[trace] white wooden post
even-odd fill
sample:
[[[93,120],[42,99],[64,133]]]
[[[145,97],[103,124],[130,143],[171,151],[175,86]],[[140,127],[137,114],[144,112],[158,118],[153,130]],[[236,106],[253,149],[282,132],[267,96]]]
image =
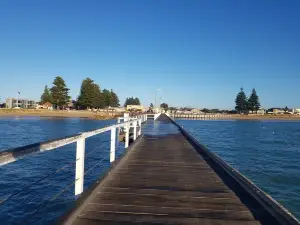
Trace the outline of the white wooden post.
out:
[[[145,123],[147,121],[148,117],[147,113],[146,115],[145,113]]]
[[[141,135],[142,123],[142,119],[140,119],[139,122],[140,128],[138,134],[139,137]]]
[[[77,140],[76,155],[76,165],[75,184],[75,195],[78,195],[82,193],[83,192],[84,178],[84,166],[85,148],[85,138],[84,138]]]
[[[137,136],[137,121],[134,121],[133,124],[134,127],[133,140],[136,140]]]
[[[129,133],[130,125],[128,125],[130,124],[126,125],[125,130],[125,148],[128,148],[129,144]]]
[[[111,138],[110,153],[110,163],[114,162],[115,160],[115,155],[116,139],[116,129],[115,127],[111,129]]]

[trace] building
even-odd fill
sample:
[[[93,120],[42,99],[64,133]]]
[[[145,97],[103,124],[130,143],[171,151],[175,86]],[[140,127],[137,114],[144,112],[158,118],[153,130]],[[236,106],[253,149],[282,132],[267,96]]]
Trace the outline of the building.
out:
[[[192,108],[190,112],[193,114],[203,114],[205,113],[200,110],[201,109],[194,108],[193,110]]]
[[[27,109],[31,108],[35,108],[36,104],[37,103],[33,100],[25,99],[18,99],[18,100],[15,98],[7,98],[6,101],[6,108],[11,108],[9,109],[18,107],[21,108],[27,108]]]
[[[143,111],[144,109],[145,108],[141,105],[127,105],[126,108],[127,111]]]
[[[293,114],[298,114],[299,116],[300,112],[300,108],[297,108],[293,109],[292,113],[293,111]]]
[[[46,102],[40,105],[36,105],[36,109],[46,109],[53,110],[53,106],[50,102]]]

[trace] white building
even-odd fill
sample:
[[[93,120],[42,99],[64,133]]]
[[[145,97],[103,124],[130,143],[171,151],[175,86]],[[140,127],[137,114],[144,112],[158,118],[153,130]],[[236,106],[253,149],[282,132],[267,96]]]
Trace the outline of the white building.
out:
[[[292,112],[294,113],[292,114],[296,114],[300,115],[300,108],[296,108],[295,109],[294,108]]]
[[[36,102],[34,100],[24,99],[8,98],[6,100],[6,108],[18,108],[16,107],[23,108],[35,108],[36,106]]]

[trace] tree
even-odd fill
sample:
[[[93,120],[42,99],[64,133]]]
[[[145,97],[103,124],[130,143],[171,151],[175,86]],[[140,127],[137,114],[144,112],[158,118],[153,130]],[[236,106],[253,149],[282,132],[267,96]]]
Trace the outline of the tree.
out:
[[[120,106],[119,99],[116,93],[113,92],[113,90],[111,90],[111,105],[109,106],[115,107],[119,107]]]
[[[243,88],[241,88],[239,93],[237,95],[235,101],[236,105],[235,109],[240,113],[244,113],[247,109],[247,98],[244,92]]]
[[[211,111],[209,109],[205,108],[204,107],[201,111],[205,113],[209,113]]]
[[[106,89],[104,89],[102,93],[103,100],[104,104],[104,107],[108,107],[111,106],[113,101],[112,100],[112,95],[110,91]]]
[[[160,106],[160,108],[164,109],[166,112],[168,109],[168,104],[166,103],[162,103]]]
[[[151,103],[149,108],[153,109],[154,107],[153,103]]]
[[[251,112],[255,111],[257,112],[259,110],[260,106],[259,97],[257,95],[255,88],[254,89],[253,87],[252,92],[248,100],[248,104],[247,105],[249,110],[253,111]]]
[[[52,104],[56,105],[56,107],[61,108],[67,104],[70,99],[70,97],[68,94],[69,90],[66,86],[65,82],[62,77],[58,76],[54,79],[53,84],[54,85],[50,90],[52,98]]]
[[[103,108],[104,106],[104,101],[103,96],[101,92],[100,87],[98,84],[93,84],[92,87],[93,93],[92,102],[92,106],[95,108]]]
[[[285,113],[289,111],[289,107],[288,109],[287,105],[284,109],[284,111]]]
[[[80,93],[77,100],[77,105],[81,108],[88,109],[86,108],[91,108],[95,106],[95,93],[97,88],[95,85],[93,80],[89,78],[87,78],[83,80],[81,86]],[[100,93],[100,89],[98,85],[99,91]]]
[[[47,86],[47,84],[44,89],[44,91],[42,95],[41,96],[41,101],[40,99],[41,104],[45,103],[47,102],[52,103],[52,97],[50,92]]]
[[[139,99],[138,98],[130,97],[131,98],[126,98],[124,105],[124,107],[127,107],[127,105],[140,105],[141,104]]]

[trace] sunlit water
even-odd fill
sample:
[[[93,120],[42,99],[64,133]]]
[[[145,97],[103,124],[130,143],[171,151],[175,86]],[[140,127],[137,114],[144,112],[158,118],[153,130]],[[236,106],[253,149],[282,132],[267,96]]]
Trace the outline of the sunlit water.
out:
[[[180,124],[201,142],[251,179],[260,187],[271,195],[291,211],[299,218],[300,200],[300,122],[260,121],[205,121],[177,120]],[[6,199],[12,194],[24,188],[26,189],[0,205],[0,218],[1,224],[51,224],[60,215],[70,208],[75,199],[73,185],[75,172],[74,165],[76,144],[71,144],[64,147],[25,158],[14,163],[0,167],[0,202]],[[106,126],[115,123],[115,120],[101,121],[82,119],[58,119],[29,117],[27,118],[0,118],[0,151],[5,149],[62,137]],[[92,169],[85,177],[85,189],[109,168],[109,132],[86,139],[86,150],[85,171]],[[177,133],[178,129],[171,124],[162,124],[156,122],[150,125],[144,125],[143,130],[147,133],[153,135],[157,134],[162,135],[169,133]],[[31,185],[40,179],[67,165],[67,167],[35,185]],[[117,150],[117,157],[123,152],[123,144],[118,143]],[[100,161],[104,161],[96,166]]]
[[[268,193],[275,199],[291,211],[296,217],[300,218],[300,121],[242,121],[194,120],[176,120],[181,125],[201,143],[205,145],[212,151],[216,153],[227,162],[245,175],[261,188]]]

